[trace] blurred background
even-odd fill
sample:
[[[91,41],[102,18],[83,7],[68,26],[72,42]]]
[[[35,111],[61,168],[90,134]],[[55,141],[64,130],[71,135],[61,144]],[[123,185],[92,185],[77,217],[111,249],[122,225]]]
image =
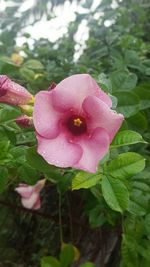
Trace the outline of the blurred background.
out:
[[[114,94],[113,103],[115,107],[118,102],[117,111],[123,113],[126,119],[124,129],[138,130],[149,143],[150,137],[149,129],[150,113],[150,8],[150,0],[72,0],[68,1],[58,0],[0,0],[0,74],[5,74],[27,88],[33,95],[40,90],[46,90],[52,82],[57,83],[68,76],[77,73],[90,73],[107,93]],[[82,200],[78,193],[67,193],[62,204],[63,225],[66,241],[71,241],[79,247],[84,260],[91,260],[101,267],[150,267],[150,261],[149,239],[150,233],[149,185],[149,163],[147,172],[141,177],[137,177],[138,182],[143,178],[145,186],[138,184],[131,180],[130,189],[132,200],[130,210],[131,214],[123,217],[110,209],[101,198],[101,203],[90,191],[85,193]],[[17,161],[9,168],[13,178],[7,182],[3,178],[7,173],[1,169],[0,192],[0,267],[34,267],[40,266],[40,258],[47,255],[57,256],[59,250],[58,205],[58,198],[55,187],[46,188],[43,197],[43,211],[37,213],[24,210],[21,206],[19,200],[14,192],[14,184],[23,181],[34,184],[39,178],[36,168],[30,163],[30,159],[24,163],[23,150],[18,153],[12,152]],[[17,145],[35,143],[34,132],[25,132],[24,137],[14,125],[7,125],[7,119],[12,119],[12,109],[8,106],[6,114],[0,110],[1,123],[6,122],[5,127],[0,125],[0,140],[9,139],[12,145],[17,141]],[[150,164],[149,152],[140,147],[139,152],[145,155]],[[73,234],[71,229],[70,214],[70,205],[72,214]],[[121,240],[122,226],[125,231]],[[82,204],[86,198],[86,205]],[[99,257],[99,248],[102,252]],[[4,152],[2,147],[2,153],[4,158]],[[80,207],[77,212],[76,206]]]

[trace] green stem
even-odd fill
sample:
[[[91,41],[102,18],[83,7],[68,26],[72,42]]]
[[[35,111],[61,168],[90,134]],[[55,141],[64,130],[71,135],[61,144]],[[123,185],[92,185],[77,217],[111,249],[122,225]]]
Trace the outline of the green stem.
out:
[[[60,242],[62,245],[63,241],[63,237],[62,224],[62,219],[61,206],[62,202],[61,204],[61,194],[59,191],[59,224],[60,238]]]

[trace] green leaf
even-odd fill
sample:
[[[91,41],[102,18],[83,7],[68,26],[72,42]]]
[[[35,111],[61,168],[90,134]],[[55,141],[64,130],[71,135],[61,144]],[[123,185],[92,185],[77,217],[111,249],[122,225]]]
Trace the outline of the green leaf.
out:
[[[139,112],[138,113],[133,116],[132,115],[129,119],[128,117],[128,123],[130,123],[132,128],[136,128],[134,129],[138,130],[136,129],[141,130],[146,130],[148,126],[148,122],[146,117],[143,113]]]
[[[73,246],[69,244],[68,244],[64,246],[60,254],[60,266],[63,267],[68,267],[72,264],[70,263],[73,263],[75,254]]]
[[[144,170],[140,173],[136,174],[134,177],[135,180],[144,180],[145,183],[147,179],[148,182],[149,180],[150,174],[149,169],[145,168],[145,170]]]
[[[135,88],[137,81],[137,77],[136,75],[132,73],[128,73],[127,71],[116,71],[114,72],[113,72],[110,76],[112,84],[113,90],[113,92],[122,91],[129,91],[133,89],[134,88]]]
[[[16,141],[17,145],[30,144],[32,143],[33,145],[36,141],[35,136],[35,132],[31,131],[21,131],[23,132],[19,132],[16,136],[17,141],[16,139]]]
[[[9,138],[8,137],[6,134],[5,129],[2,125],[0,128],[0,140],[7,141],[8,141]]]
[[[145,83],[143,84],[142,84],[135,88],[135,93],[139,96],[140,100],[140,110],[144,110],[150,107],[150,92],[149,87],[150,89],[150,83]]]
[[[31,70],[26,67],[22,67],[21,69],[20,67],[19,73],[20,71],[20,75],[23,76],[21,77],[28,81],[33,81],[35,76],[35,75],[34,71]]]
[[[139,203],[135,202],[137,201],[131,200],[129,202],[128,211],[133,214],[138,216],[142,216],[146,214],[146,210],[144,206]]]
[[[142,143],[146,143],[140,134],[136,132],[129,130],[123,130],[125,131],[120,131],[116,136],[113,141],[111,145],[112,148],[117,147],[128,145],[135,144],[140,142]]]
[[[0,193],[2,193],[5,189],[7,184],[8,178],[8,170],[6,168],[2,167],[0,167]]]
[[[12,120],[21,115],[21,114],[20,110],[15,107],[10,106],[6,105],[2,105],[1,103],[0,108],[0,123],[2,123]]]
[[[82,264],[78,267],[95,267],[95,265],[94,264],[90,262],[87,262]]]
[[[6,152],[7,154],[10,144],[10,142],[8,141],[0,141],[0,156],[4,157],[3,156]]]
[[[0,163],[3,164],[4,164],[12,160],[12,157],[10,153],[9,152],[10,142],[8,141],[0,141]]]
[[[115,96],[108,94],[111,99],[112,103],[112,109],[116,109],[118,102],[118,100]]]
[[[149,236],[150,234],[150,213],[146,215],[145,218],[144,222],[145,228]]]
[[[107,172],[114,177],[125,178],[129,177],[140,172],[144,169],[145,165],[145,159],[140,155],[136,153],[132,152],[129,152],[118,155],[118,157],[110,161],[107,167]]]
[[[12,60],[10,57],[5,56],[1,56],[0,58],[0,62],[1,61],[8,64],[9,65],[11,65],[15,67],[19,67],[17,66],[16,65]]]
[[[49,164],[37,153],[36,148],[37,147],[32,147],[27,150],[27,154],[26,158],[29,165],[39,171],[43,173],[46,173],[47,175],[51,175],[52,178],[58,180],[61,178],[60,171],[56,168]]]
[[[104,214],[101,209],[101,207],[98,203],[98,205],[91,210],[90,209],[89,216],[89,222],[91,227],[94,228],[101,226],[106,222],[106,218]]]
[[[125,117],[126,118],[130,118],[128,117],[132,116],[137,113],[140,109],[140,100],[138,96],[135,93],[131,92],[127,92],[124,91],[120,92],[115,92],[114,94],[117,98],[118,99],[118,103],[117,108],[116,107],[117,112],[122,113]]]
[[[46,256],[48,257],[43,257],[41,260],[41,267],[60,267],[60,265],[59,261],[55,258],[51,256]]]
[[[28,184],[35,184],[38,180],[40,176],[39,172],[36,171],[36,170],[26,163],[24,164],[22,164],[18,169],[18,176],[21,178],[19,179],[27,183]]]
[[[32,59],[30,60],[29,60],[24,63],[24,67],[32,69],[36,69],[34,70],[38,69],[39,70],[44,68],[43,64],[38,60]]]
[[[4,124],[2,125],[5,137],[4,139],[4,135],[3,138],[3,140],[7,137],[8,140],[9,138],[9,140],[14,146],[16,143],[16,134],[15,130],[11,127],[6,125],[7,124]],[[10,122],[9,125],[11,124]]]
[[[106,202],[110,208],[114,210],[122,213],[123,211],[127,209],[129,201],[129,193],[122,181],[109,177],[103,176],[102,181],[102,190],[103,196]]]
[[[98,183],[98,182],[101,178],[101,177],[100,173],[93,174],[82,171],[81,171],[74,176],[76,177],[73,177],[72,182],[72,190],[77,190],[83,188],[88,188],[92,187]]]
[[[101,85],[100,86],[102,89],[103,90],[106,92],[107,92],[111,93],[112,91],[112,86],[110,81],[107,77],[105,73],[101,73],[98,77],[98,78],[97,82]]]
[[[132,50],[126,50],[125,55],[125,62],[129,67],[133,68],[138,69],[141,62],[139,57],[136,51]]]
[[[130,184],[132,184],[132,187],[140,190],[144,192],[150,192],[150,186],[144,182],[134,181]]]
[[[145,70],[145,74],[149,76],[150,76],[150,68],[146,68]]]
[[[128,209],[129,212],[135,215],[142,216],[146,214],[147,212],[148,206],[149,208],[149,203],[150,197],[149,192],[144,192],[140,189],[133,188],[130,194],[130,199]]]
[[[26,160],[26,154],[28,147],[26,146],[16,146],[10,149],[11,156],[12,155],[14,160],[12,161],[15,163],[23,164]]]

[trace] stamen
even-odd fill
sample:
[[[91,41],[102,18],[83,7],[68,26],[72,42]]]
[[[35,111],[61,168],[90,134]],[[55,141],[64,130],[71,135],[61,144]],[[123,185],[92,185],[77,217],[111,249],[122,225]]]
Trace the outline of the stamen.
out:
[[[81,127],[79,126],[83,123],[81,119],[79,118],[77,118],[73,120],[74,125],[78,127]]]
[[[84,117],[77,115],[73,115],[67,119],[66,124],[66,125],[68,129],[72,134],[76,136],[86,133],[87,129],[87,127],[86,122]]]

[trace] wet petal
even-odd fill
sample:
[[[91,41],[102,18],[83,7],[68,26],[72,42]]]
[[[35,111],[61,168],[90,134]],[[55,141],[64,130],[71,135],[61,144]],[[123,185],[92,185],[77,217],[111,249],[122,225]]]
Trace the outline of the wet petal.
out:
[[[72,143],[68,141],[64,133],[62,132],[54,139],[46,139],[38,135],[37,134],[38,144],[38,153],[50,164],[60,167],[70,167],[75,164],[79,161],[82,155],[82,151],[81,147],[77,144]]]
[[[81,169],[88,172],[95,173],[97,170],[97,166],[99,162],[105,155],[108,151],[109,149],[109,145],[110,139],[109,141],[109,136],[105,130],[101,128],[100,128],[95,129],[95,130],[90,138],[83,138],[79,140],[78,139],[78,144],[82,147],[83,151],[83,154],[79,162],[73,166],[74,168]]]
[[[55,138],[59,133],[59,121],[62,115],[62,114],[56,111],[53,107],[51,94],[50,92],[42,91],[36,95],[35,100],[33,115],[33,121],[35,128],[39,135],[40,135],[46,138]]]
[[[124,119],[123,115],[122,114],[118,114],[112,111],[106,104],[96,97],[94,96],[89,96],[91,97],[87,97],[83,103],[83,108],[86,113],[87,113],[88,117],[88,127],[92,129],[94,129],[98,127],[101,127],[105,129],[109,135],[110,136],[110,140],[111,142],[117,132],[121,126]]]
[[[58,111],[66,111],[70,109],[74,109],[78,111],[80,111],[81,107],[82,107],[82,103],[86,97],[90,95],[94,95],[98,97],[108,105],[111,106],[112,103],[110,98],[98,87],[97,83],[93,80],[91,76],[87,74],[76,74],[65,79],[58,84],[52,91],[52,95],[53,103],[55,107]]]

